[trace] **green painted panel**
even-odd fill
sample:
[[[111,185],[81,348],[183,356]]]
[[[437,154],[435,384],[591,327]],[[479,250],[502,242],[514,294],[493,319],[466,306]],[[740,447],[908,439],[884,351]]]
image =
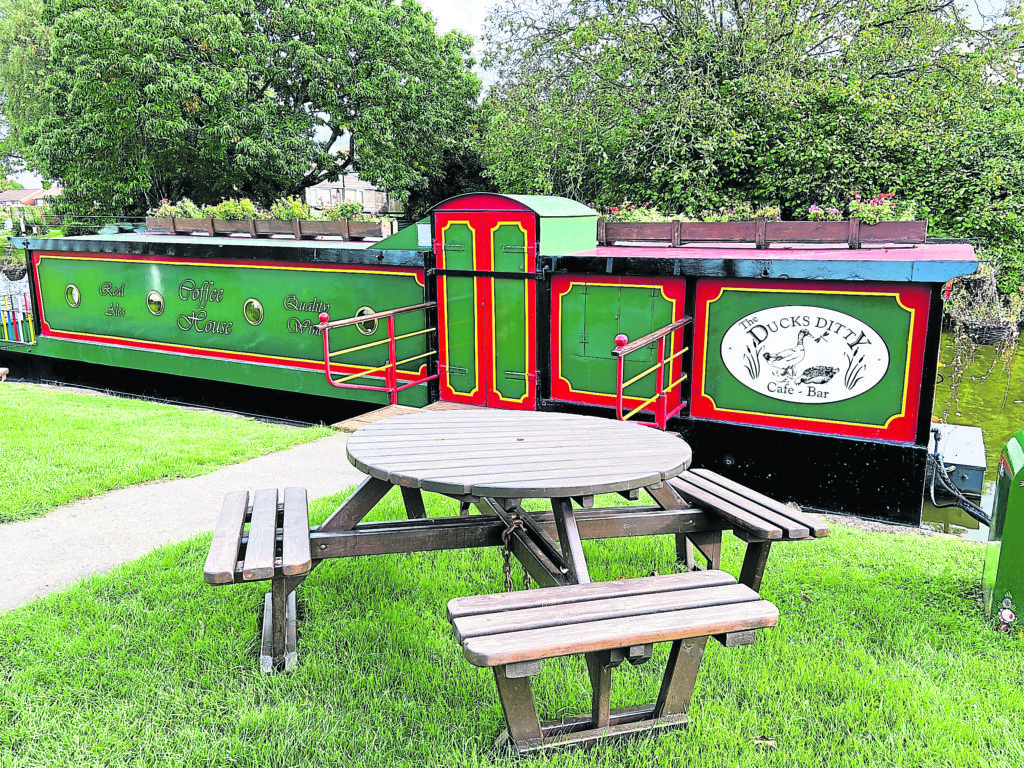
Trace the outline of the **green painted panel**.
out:
[[[592,216],[567,218],[544,218],[539,225],[539,255],[567,255],[596,248],[597,218],[596,214]]]
[[[284,393],[291,392],[369,403],[387,404],[385,393],[335,388],[328,384],[322,371],[314,371],[162,353],[70,341],[45,337],[39,339],[36,346],[17,349],[18,353],[117,367],[127,371],[138,370],[185,376],[212,382],[225,382],[269,389]],[[399,404],[420,407],[427,404],[426,386],[422,385],[399,392]]]
[[[378,271],[353,268],[243,267],[233,263],[226,265],[41,256],[39,268],[45,319],[53,331],[102,336],[112,344],[124,340],[174,345],[183,349],[265,356],[270,363],[323,361],[323,343],[317,325],[319,312],[328,312],[332,319],[352,317],[362,308],[379,311],[422,303],[424,293],[414,274],[385,269]],[[386,323],[380,323],[374,328],[349,327],[330,332],[333,350],[387,339]],[[374,367],[387,360],[386,343],[339,358],[340,363]],[[422,312],[396,317],[396,333],[407,333],[424,327]],[[399,341],[399,359],[426,351],[424,336]],[[74,286],[77,306],[67,299],[68,286]]]
[[[528,207],[540,216],[545,217],[580,217],[591,216],[596,219],[598,213],[584,204],[563,197],[539,195],[511,195],[500,195],[515,201]]]
[[[429,250],[429,246],[420,246],[418,243],[418,225],[425,224],[429,225],[431,219],[428,217],[406,227],[391,235],[372,244],[373,249],[388,250]]]
[[[902,410],[912,314],[893,295],[864,293],[838,294],[816,294],[805,292],[766,292],[726,289],[708,307],[704,392],[712,397],[717,408],[881,426]]]
[[[526,271],[526,234],[520,226],[512,224],[501,224],[491,234],[492,242],[493,270],[500,272],[511,272],[522,273]]]
[[[466,223],[452,222],[443,227],[439,236],[443,243],[444,268],[455,270],[472,270],[476,269],[475,260],[475,247],[473,231]]]
[[[449,387],[456,392],[468,396],[476,393],[480,385],[477,373],[477,347],[478,339],[476,317],[476,282],[473,278],[448,276],[442,278],[443,290],[445,297],[444,329],[447,354],[443,363],[446,367],[446,377]]]

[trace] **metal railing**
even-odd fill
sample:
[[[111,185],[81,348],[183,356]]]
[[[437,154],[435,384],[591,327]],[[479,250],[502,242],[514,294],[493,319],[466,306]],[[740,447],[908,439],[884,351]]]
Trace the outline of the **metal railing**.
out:
[[[671,379],[671,363],[690,350],[680,345],[679,350],[666,358],[666,340],[691,322],[691,318],[685,317],[680,320],[656,330],[631,343],[625,333],[615,336],[615,347],[611,353],[617,360],[616,414],[618,419],[625,421],[653,405],[654,421],[636,421],[636,423],[665,430],[668,421],[688,405],[680,398],[679,404],[669,410],[668,405],[670,394],[676,387],[680,387],[689,376],[684,373],[666,387],[664,382],[666,364]],[[656,373],[655,394],[642,402],[627,413],[623,414],[624,389],[652,373]],[[656,363],[624,382],[624,364],[626,356],[655,342],[657,342]]]
[[[34,345],[36,341],[33,315],[28,293],[0,294],[0,345],[4,346],[23,345]]]
[[[395,316],[416,311],[428,311],[437,307],[436,301],[386,311],[361,315],[341,320],[331,321],[327,313],[320,313],[318,329],[322,330],[326,378],[333,387],[387,392],[390,404],[397,404],[398,392],[437,378],[437,373],[417,377],[413,379],[403,378],[398,366],[437,355],[437,350],[432,350],[397,361],[397,341],[425,335],[436,330],[435,326],[396,336],[395,325]],[[388,338],[331,352],[330,345],[330,330],[369,323],[375,323],[387,320]],[[374,368],[357,371],[336,379],[332,372],[332,360],[346,354],[377,347],[386,344],[388,353],[387,362]],[[350,383],[359,378],[383,378],[383,386]]]

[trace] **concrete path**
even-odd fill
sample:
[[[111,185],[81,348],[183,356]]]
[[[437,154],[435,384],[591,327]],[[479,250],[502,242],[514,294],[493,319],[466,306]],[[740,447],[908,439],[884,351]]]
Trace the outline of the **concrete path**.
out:
[[[107,571],[120,564],[140,557],[162,545],[184,540],[198,533],[213,530],[224,494],[232,490],[295,486],[307,487],[310,499],[333,493],[362,481],[364,475],[351,466],[344,452],[348,434],[342,433],[218,470],[204,476],[135,486],[63,506],[41,517],[0,526],[0,612],[15,608],[37,597],[56,591],[87,575]]]

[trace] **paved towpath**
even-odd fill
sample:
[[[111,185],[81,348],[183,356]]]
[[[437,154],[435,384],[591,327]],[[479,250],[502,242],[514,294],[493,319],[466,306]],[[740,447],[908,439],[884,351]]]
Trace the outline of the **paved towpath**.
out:
[[[89,574],[108,571],[119,564],[141,557],[160,545],[181,541],[214,528],[224,494],[232,490],[295,486],[307,487],[310,499],[334,493],[362,480],[364,476],[349,464],[345,452],[348,433],[338,433],[322,439],[230,466],[203,476],[135,486],[66,505],[33,520],[0,525],[0,612],[15,608],[35,598],[60,589]]]

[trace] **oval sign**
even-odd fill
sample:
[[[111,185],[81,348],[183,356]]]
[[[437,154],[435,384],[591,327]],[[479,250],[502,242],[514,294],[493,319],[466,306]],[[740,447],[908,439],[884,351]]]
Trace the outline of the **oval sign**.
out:
[[[726,367],[735,378],[753,391],[780,400],[796,403],[822,403],[843,401],[867,392],[885,376],[890,363],[889,351],[882,337],[873,328],[857,318],[837,311],[821,307],[790,305],[763,309],[739,319],[724,334],[721,346],[721,356]]]

